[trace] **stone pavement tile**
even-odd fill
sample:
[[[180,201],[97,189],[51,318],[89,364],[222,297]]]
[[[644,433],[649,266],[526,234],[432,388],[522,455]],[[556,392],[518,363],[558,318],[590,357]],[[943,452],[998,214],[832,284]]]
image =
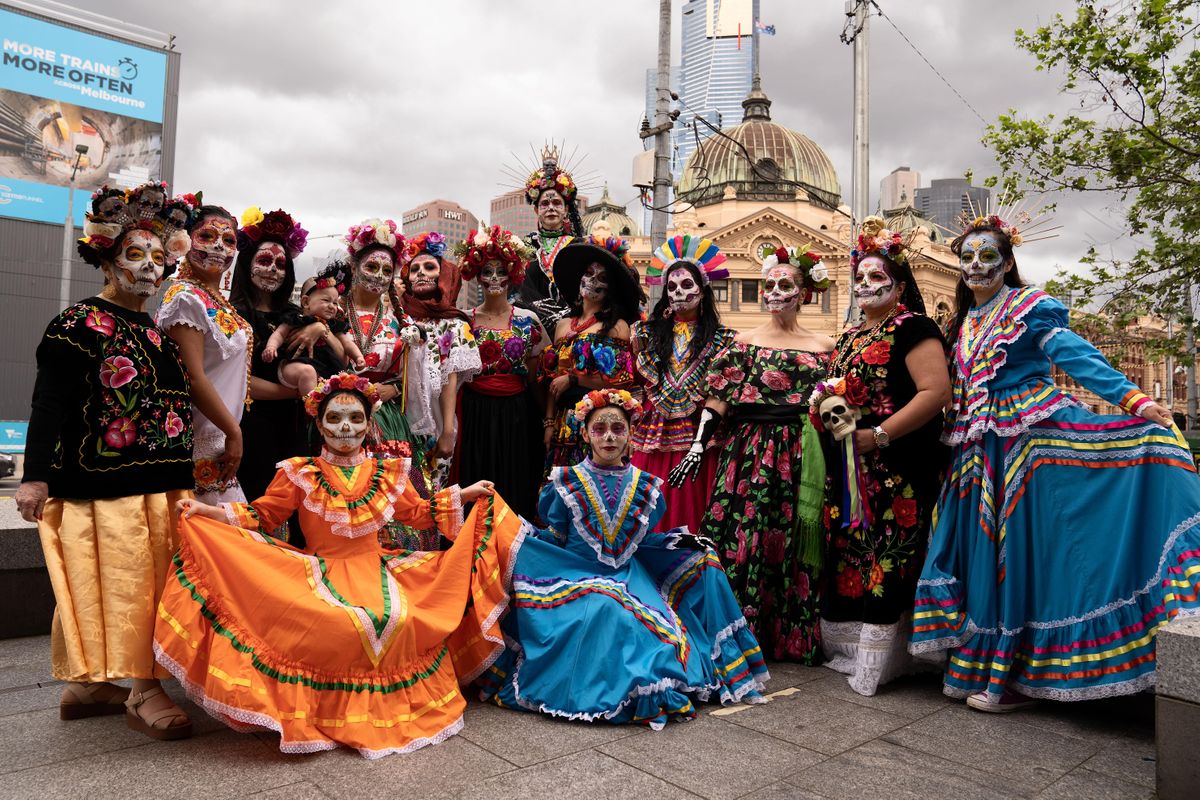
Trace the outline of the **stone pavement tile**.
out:
[[[1082,765],[1085,769],[1151,788],[1156,787],[1156,751],[1154,735],[1130,734],[1113,740]]]
[[[426,747],[407,754],[396,754],[373,760],[369,760],[346,748],[315,754],[288,757],[299,778],[305,779],[331,798],[360,798],[395,795],[410,800],[427,797],[446,798],[465,785],[515,769],[512,764],[482,749],[458,735],[440,744]],[[277,747],[278,737],[264,737],[270,747]]]
[[[0,640],[0,689],[29,686],[53,680],[51,672],[49,636],[38,636]]]
[[[752,706],[745,710],[722,718],[736,725],[764,733],[826,755],[835,755],[907,724],[911,720],[821,693],[806,684],[791,696],[773,698],[768,704]]]
[[[723,720],[742,717],[762,708],[769,708],[772,704],[752,708],[730,716],[719,718],[706,714],[691,722],[671,724],[661,731],[649,731],[599,746],[597,750],[645,772],[707,798],[735,798],[778,781],[783,777],[820,761],[822,755]]]
[[[744,796],[738,800],[828,800],[828,796],[817,794],[786,782],[779,782],[755,791]]]
[[[1012,714],[1011,718],[1026,724],[1052,731],[1064,735],[1100,742],[1106,742],[1131,730],[1152,736],[1154,731],[1154,697],[1149,693],[1102,700],[1064,703],[1046,701],[1030,709]]]
[[[868,697],[859,694],[849,687],[846,676],[829,670],[826,676],[805,685],[805,689],[839,698],[853,703],[913,720],[930,714],[956,702],[942,693],[940,675],[923,675],[900,678],[879,688],[876,695]]]
[[[1002,777],[974,771],[959,764],[876,739],[786,778],[786,782],[807,790],[820,791],[831,800],[860,800],[866,798],[886,797],[890,800],[925,800],[929,798],[954,798],[958,800],[1002,800],[1024,796],[1022,787],[1008,784]]]
[[[523,800],[560,800],[578,797],[593,800],[639,798],[694,798],[689,792],[594,750],[588,750],[477,782],[448,795],[439,793],[435,797],[454,797],[470,800],[478,798],[519,798]],[[412,797],[405,786],[405,797]]]
[[[829,670],[823,667],[811,667],[789,662],[768,662],[767,666],[771,679],[765,684],[768,693],[795,686],[820,679],[830,674]]]
[[[523,767],[560,757],[641,732],[641,727],[630,725],[614,725],[601,722],[591,723],[560,720],[539,714],[504,709],[480,703],[471,703],[465,715],[465,722],[461,737],[506,760]]]
[[[1021,712],[1008,715],[983,713],[971,710],[964,705],[951,706],[881,737],[884,741],[953,761],[968,767],[1001,775],[1032,793],[1045,788],[1094,755],[1101,747],[1101,742],[1068,736],[1020,721]]]
[[[323,793],[312,784],[305,781],[270,789],[244,796],[249,799],[260,800],[328,800],[328,796]]]
[[[169,800],[176,798],[215,800],[236,797],[266,789],[295,783],[300,777],[285,758],[267,748],[254,737],[224,732],[176,742],[152,742],[139,736],[144,744],[118,751],[83,757],[3,775],[0,791],[5,797],[22,798],[38,797],[137,800]]]
[[[53,708],[5,716],[0,728],[0,773],[6,773],[143,745],[151,741],[147,737],[128,728],[122,716],[118,715],[65,722],[58,719],[57,702]]]
[[[1085,769],[1077,769],[1036,795],[1034,800],[1154,800],[1155,790]]]
[[[52,685],[27,687],[9,690],[0,690],[0,717],[21,713],[58,707],[63,690],[61,685],[53,684]]]

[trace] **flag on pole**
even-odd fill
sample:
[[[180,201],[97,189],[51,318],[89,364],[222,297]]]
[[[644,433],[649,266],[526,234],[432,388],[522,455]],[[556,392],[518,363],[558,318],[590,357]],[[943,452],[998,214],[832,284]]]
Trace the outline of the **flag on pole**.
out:
[[[760,20],[755,20],[755,29],[760,33],[773,36],[777,33],[774,25],[766,25]]]

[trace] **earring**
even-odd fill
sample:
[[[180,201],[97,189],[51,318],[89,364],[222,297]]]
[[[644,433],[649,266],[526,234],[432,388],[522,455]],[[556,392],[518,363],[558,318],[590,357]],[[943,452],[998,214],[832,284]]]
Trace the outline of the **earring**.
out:
[[[671,319],[673,315],[673,310],[669,305],[662,313],[662,319]]]

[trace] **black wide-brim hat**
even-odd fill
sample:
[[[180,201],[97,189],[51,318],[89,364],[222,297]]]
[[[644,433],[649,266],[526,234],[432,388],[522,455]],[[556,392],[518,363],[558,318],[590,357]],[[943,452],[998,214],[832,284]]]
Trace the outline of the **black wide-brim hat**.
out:
[[[618,309],[619,316],[631,325],[639,319],[639,301],[640,293],[636,272],[606,248],[576,239],[560,249],[552,265],[553,279],[563,298],[573,305],[579,305],[579,288],[583,272],[593,263],[599,263],[605,268],[608,280],[608,291],[611,304]]]

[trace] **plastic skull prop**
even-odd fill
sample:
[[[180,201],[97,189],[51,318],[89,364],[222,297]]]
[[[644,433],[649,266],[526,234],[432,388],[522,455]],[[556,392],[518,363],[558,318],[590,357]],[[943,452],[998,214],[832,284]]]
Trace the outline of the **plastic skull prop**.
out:
[[[826,430],[830,431],[835,441],[842,441],[855,430],[856,424],[862,415],[860,409],[848,404],[843,396],[833,395],[823,400],[818,407],[819,415],[822,423]]]

